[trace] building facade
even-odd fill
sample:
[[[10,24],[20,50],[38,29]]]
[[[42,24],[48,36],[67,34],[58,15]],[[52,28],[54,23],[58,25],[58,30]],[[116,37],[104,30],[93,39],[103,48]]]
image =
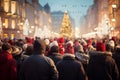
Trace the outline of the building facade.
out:
[[[119,22],[120,18],[120,0],[94,0],[94,4],[88,9],[88,11],[86,19],[87,27],[89,31],[87,32],[91,32],[95,31],[103,35],[109,35],[110,37],[119,35],[120,33],[120,26]],[[92,29],[92,31],[89,30]]]
[[[1,38],[22,38],[26,36],[34,37],[35,33],[36,26],[37,28],[41,28],[45,26],[42,25],[45,25],[49,27],[50,29],[51,27],[51,21],[52,23],[50,13],[50,8],[48,4],[43,7],[40,4],[38,0],[0,0],[0,15],[2,26]],[[27,20],[28,28],[28,35],[24,35],[23,33],[24,25],[26,20]],[[46,20],[43,20],[44,19]]]
[[[2,36],[2,37],[6,38],[7,37],[14,38],[14,36],[18,37],[22,36],[21,31],[22,33],[22,26],[25,19],[25,0],[1,0],[0,3],[0,15],[2,23],[2,34],[1,32]]]

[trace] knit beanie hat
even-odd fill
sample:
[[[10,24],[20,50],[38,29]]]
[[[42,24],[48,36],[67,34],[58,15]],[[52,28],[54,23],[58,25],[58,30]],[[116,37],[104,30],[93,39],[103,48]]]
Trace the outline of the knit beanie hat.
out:
[[[58,42],[60,43],[64,43],[64,38],[61,37],[61,39],[60,37]]]
[[[99,51],[106,51],[106,47],[104,43],[100,42],[97,42],[96,46],[96,50]]]
[[[58,42],[56,41],[52,41],[54,42],[50,43],[49,47],[50,45],[50,49],[52,46],[58,46]]]
[[[67,53],[74,54],[74,50],[73,43],[72,41],[68,41],[66,44],[65,53]]]
[[[34,41],[34,46],[33,44],[34,48],[34,52],[38,54],[42,54],[45,53],[46,47],[46,46],[43,40],[39,39]]]

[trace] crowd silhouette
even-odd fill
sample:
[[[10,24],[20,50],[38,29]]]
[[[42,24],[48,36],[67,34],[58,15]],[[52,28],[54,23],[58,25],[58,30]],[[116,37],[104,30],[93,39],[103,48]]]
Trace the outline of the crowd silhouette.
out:
[[[85,39],[86,38],[75,39],[63,38],[63,37],[51,39],[49,38],[42,39],[37,37],[35,39],[27,37],[24,38],[26,39],[11,39],[7,38],[3,39],[0,40],[0,80],[120,80],[120,73],[119,75],[120,69],[120,41],[117,37],[113,37],[110,39],[106,38],[98,39],[93,38]]]

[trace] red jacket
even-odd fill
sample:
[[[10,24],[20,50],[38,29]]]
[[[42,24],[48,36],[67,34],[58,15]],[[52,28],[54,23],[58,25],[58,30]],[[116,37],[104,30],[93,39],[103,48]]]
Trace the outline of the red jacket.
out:
[[[16,80],[17,79],[17,75],[16,66],[17,66],[16,62],[13,58],[11,54],[7,52],[0,52],[0,80]]]

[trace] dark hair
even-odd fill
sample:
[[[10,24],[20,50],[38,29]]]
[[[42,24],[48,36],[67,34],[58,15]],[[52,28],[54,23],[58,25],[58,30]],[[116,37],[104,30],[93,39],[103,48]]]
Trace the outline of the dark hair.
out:
[[[31,55],[33,54],[33,46],[27,46],[26,51],[25,49],[25,54],[30,56]]]
[[[59,50],[58,46],[52,46],[50,50],[50,52],[54,52],[58,53],[59,51]]]
[[[110,45],[111,44],[106,44],[106,51],[111,51],[112,49]]]
[[[2,46],[2,51],[5,51],[10,49],[11,47],[12,46],[8,43],[4,43]]]

